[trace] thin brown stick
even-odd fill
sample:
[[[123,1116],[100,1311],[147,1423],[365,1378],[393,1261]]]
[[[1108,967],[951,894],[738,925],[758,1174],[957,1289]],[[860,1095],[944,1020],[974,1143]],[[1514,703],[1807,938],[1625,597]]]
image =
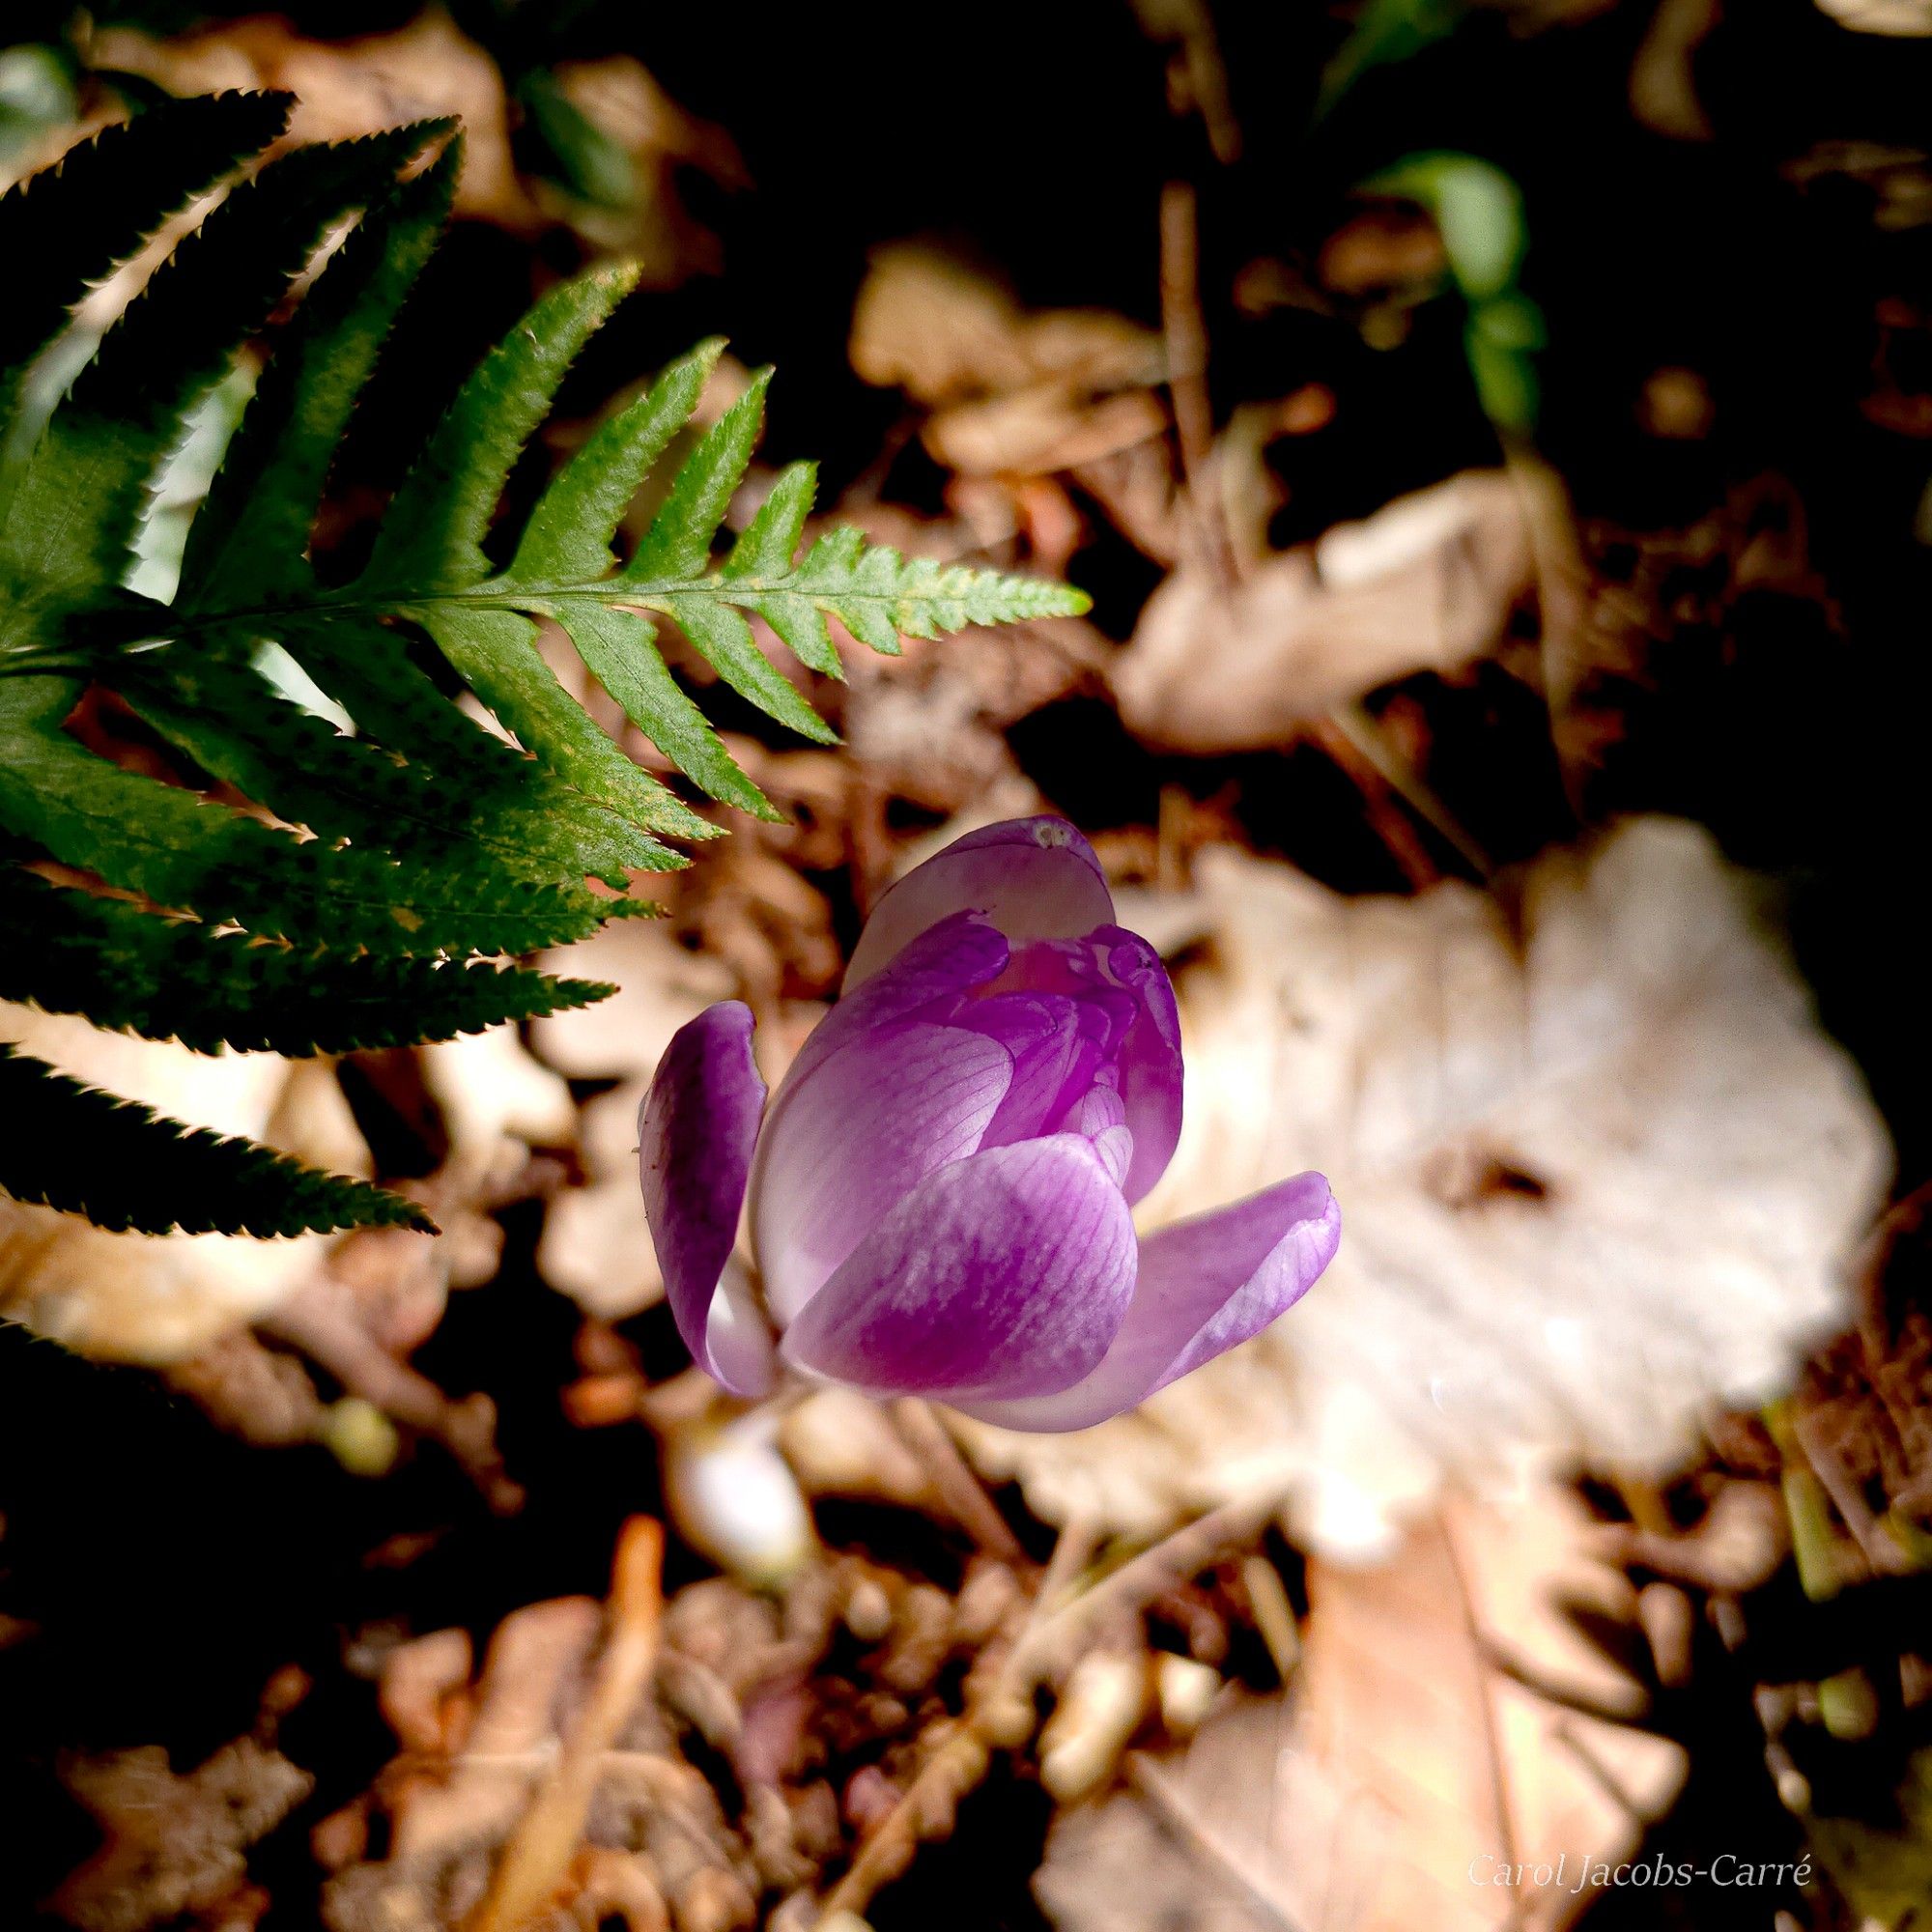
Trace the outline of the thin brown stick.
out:
[[[1240,1548],[1259,1533],[1282,1500],[1278,1490],[1270,1486],[1217,1507],[1128,1561],[1070,1604],[1042,1619],[1018,1645],[1009,1667],[1029,1689],[1070,1661],[1096,1627],[1110,1618],[1138,1610],[1178,1583],[1185,1581],[1231,1549]]]
[[[901,1436],[923,1464],[939,1497],[957,1521],[985,1552],[1017,1568],[1028,1564],[1026,1554],[931,1406],[916,1397],[894,1402],[889,1412]]]
[[[1437,882],[1441,875],[1410,823],[1397,806],[1391,786],[1332,717],[1312,721],[1305,728],[1305,737],[1323,752],[1360,791],[1369,821],[1413,889],[1418,891]]]
[[[354,1291],[326,1270],[306,1280],[299,1291],[256,1325],[261,1333],[292,1345],[334,1377],[350,1394],[359,1396],[397,1421],[440,1441],[477,1486],[494,1511],[509,1515],[522,1504],[523,1491],[507,1474],[495,1441],[495,1407],[484,1395],[453,1401],[440,1387],[384,1349],[358,1320]]]
[[[1187,499],[1203,555],[1224,585],[1233,583],[1236,569],[1213,480],[1213,418],[1207,379],[1208,340],[1199,289],[1198,203],[1192,185],[1172,181],[1163,187],[1160,203],[1160,298],[1168,380]]]
[[[656,1521],[639,1516],[627,1520],[618,1538],[610,1605],[611,1632],[582,1711],[547,1779],[504,1849],[484,1898],[467,1922],[465,1932],[516,1932],[548,1907],[566,1881],[607,1757],[647,1686],[655,1664],[661,1620],[663,1531]]]

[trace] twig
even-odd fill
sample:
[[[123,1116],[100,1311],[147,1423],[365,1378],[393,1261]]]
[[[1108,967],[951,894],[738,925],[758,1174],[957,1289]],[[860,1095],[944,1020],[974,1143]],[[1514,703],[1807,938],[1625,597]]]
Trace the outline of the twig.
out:
[[[310,1278],[293,1297],[256,1326],[267,1335],[288,1342],[334,1377],[350,1394],[360,1396],[396,1420],[441,1442],[477,1486],[496,1514],[512,1514],[523,1501],[523,1489],[508,1477],[495,1440],[495,1408],[487,1397],[479,1394],[454,1402],[434,1382],[395,1357],[374,1340],[358,1319],[355,1293],[326,1271]]]
[[[1186,498],[1203,557],[1223,587],[1231,590],[1241,575],[1241,562],[1228,530],[1214,471],[1214,425],[1207,376],[1208,344],[1200,293],[1198,199],[1191,184],[1176,181],[1163,186],[1160,207],[1160,294],[1166,362]],[[1441,874],[1394,799],[1398,794],[1445,838],[1485,881],[1493,869],[1480,846],[1386,744],[1365,749],[1364,737],[1378,738],[1371,720],[1336,714],[1311,722],[1304,730],[1358,789],[1371,824],[1415,891],[1437,881]]]
[[[1332,715],[1309,722],[1303,730],[1308,741],[1318,746],[1356,787],[1361,794],[1368,819],[1413,889],[1419,891],[1437,882],[1441,874],[1409,823],[1393,802],[1393,790],[1375,764],[1364,754]]]
[[[629,1519],[618,1536],[610,1606],[611,1633],[583,1708],[545,1783],[504,1849],[485,1897],[466,1924],[465,1932],[517,1932],[549,1905],[567,1878],[607,1757],[647,1685],[655,1663],[662,1608],[661,1577],[663,1531],[655,1521],[641,1517]]]
[[[1359,704],[1344,705],[1329,715],[1329,721],[1395,793],[1463,859],[1479,881],[1487,883],[1496,870],[1493,859],[1413,767],[1390,744],[1379,723]]]
[[[1085,1567],[1095,1547],[1096,1527],[1094,1518],[1076,1510],[1065,1521],[1033,1599],[1023,1635],[1037,1627]]]
[[[1017,1646],[1008,1668],[1030,1689],[1069,1660],[1097,1625],[1112,1617],[1138,1609],[1258,1534],[1281,1503],[1279,1487],[1272,1485],[1220,1506],[1128,1561],[1064,1608],[1043,1618]]]
[[[959,1523],[984,1551],[1006,1563],[1024,1568],[1029,1559],[930,1406],[915,1397],[893,1402],[889,1414],[910,1449],[923,1462],[940,1498]]]
[[[1166,364],[1186,494],[1204,556],[1224,585],[1232,584],[1237,572],[1213,482],[1213,418],[1207,380],[1208,341],[1199,290],[1198,203],[1194,187],[1185,182],[1171,182],[1163,186],[1160,203],[1160,296]]]

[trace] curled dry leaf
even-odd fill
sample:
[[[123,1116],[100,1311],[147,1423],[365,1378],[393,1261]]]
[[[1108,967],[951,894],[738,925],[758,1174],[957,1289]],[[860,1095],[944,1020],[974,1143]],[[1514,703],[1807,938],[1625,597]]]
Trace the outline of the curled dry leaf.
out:
[[[1470,471],[1394,502],[1364,523],[1338,526],[1312,546],[1275,555],[1233,586],[1203,564],[1182,563],[1149,599],[1134,636],[1112,671],[1122,719],[1148,740],[1189,752],[1214,753],[1280,744],[1306,723],[1391,680],[1422,670],[1451,671],[1493,649],[1504,634],[1512,609],[1533,584],[1531,551],[1516,488],[1504,473]]]
[[[87,1355],[159,1364],[183,1360],[280,1304],[320,1263],[328,1239],[313,1234],[270,1242],[215,1234],[157,1236],[106,1232],[72,1214],[0,1197],[0,1310]],[[271,1133],[287,1091],[292,1063],[268,1053],[196,1054],[176,1042],[144,1040],[96,1028],[80,1018],[0,1003],[0,1037],[81,1080],[133,1098],[195,1125],[287,1145]],[[351,1165],[368,1160],[351,1122],[328,1116],[326,1136],[310,1096],[291,1108],[278,1122],[301,1140],[327,1138],[334,1155]]]
[[[437,7],[394,32],[333,42],[308,38],[270,14],[219,23],[197,33],[159,41],[133,27],[107,28],[96,36],[93,58],[98,66],[138,74],[178,95],[234,90],[282,89],[298,98],[288,138],[304,142],[354,139],[381,127],[443,116],[461,117],[467,143],[456,206],[458,214],[518,228],[529,226],[535,212],[513,168],[502,79],[494,59]]]
[[[95,1815],[104,1838],[99,1851],[65,1880],[51,1902],[58,1915],[82,1932],[140,1932],[213,1907],[246,1878],[246,1851],[306,1798],[314,1783],[312,1776],[272,1748],[245,1736],[223,1747],[192,1773],[176,1775],[162,1747],[148,1746],[71,1763],[62,1774],[71,1792]]]
[[[1389,1561],[1368,1570],[1311,1565],[1305,1648],[1294,1698],[1236,1699],[1217,1710],[1183,1755],[1129,1759],[1131,1790],[1056,1821],[1036,1890],[1061,1932],[1277,1932],[1284,1924],[1345,1932],[1484,1932],[1505,1925],[1536,1932],[1569,1922],[1580,1896],[1570,1889],[1583,1861],[1626,1859],[1683,1780],[1686,1758],[1676,1744],[1557,1706],[1492,1669],[1480,1645],[1485,1633],[1502,1629],[1540,1675],[1588,1704],[1635,1706],[1641,1691],[1556,1612],[1555,1589],[1629,1599],[1629,1582],[1575,1554],[1582,1511],[1568,1492],[1548,1490],[1477,1507],[1460,1499],[1410,1533]],[[1517,1861],[1552,1863],[1567,1859],[1564,1883],[1518,1888],[1479,1880]]]
[[[1932,35],[1932,0],[1816,0],[1821,10],[1841,25],[1858,32],[1898,37],[1919,37]]]
[[[1520,937],[1491,897],[1452,883],[1411,899],[1342,899],[1286,867],[1219,850],[1200,862],[1199,948],[1177,977],[1188,1063],[1187,1122],[1174,1166],[1144,1210],[1151,1224],[1197,1212],[1309,1166],[1327,1172],[1346,1217],[1340,1257],[1302,1304],[1260,1337],[1099,1429],[1059,1438],[966,1431],[984,1467],[1020,1476],[1035,1508],[1148,1531],[1264,1480],[1288,1486],[1297,1530],[1324,1553],[1370,1553],[1452,1472],[1477,1479],[1529,1463],[1662,1474],[1684,1461],[1712,1406],[1754,1405],[1788,1384],[1806,1350],[1851,1312],[1843,1266],[1883,1199],[1892,1158],[1883,1124],[1848,1057],[1818,1031],[1807,989],[1706,833],[1680,821],[1632,821],[1589,853],[1554,852],[1523,878]]]
[[[901,389],[931,412],[923,438],[936,462],[964,475],[1037,474],[1089,463],[1164,433],[1167,414],[1151,387],[1164,380],[1164,355],[1158,334],[1122,317],[1097,310],[1057,310],[1029,315],[1004,288],[953,258],[923,244],[898,243],[877,250],[856,302],[848,355],[855,370],[867,384]]]

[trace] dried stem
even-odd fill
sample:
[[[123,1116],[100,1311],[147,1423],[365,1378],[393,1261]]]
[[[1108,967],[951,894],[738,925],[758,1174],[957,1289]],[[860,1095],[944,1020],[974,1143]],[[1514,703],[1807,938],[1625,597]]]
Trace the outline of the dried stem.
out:
[[[464,1932],[516,1932],[548,1907],[566,1881],[607,1757],[647,1686],[655,1664],[661,1617],[662,1527],[648,1518],[632,1518],[620,1532],[613,1569],[609,1635],[587,1699],[553,1769],[504,1850],[483,1900],[468,1921]]]
[[[1207,380],[1208,340],[1199,289],[1198,204],[1194,187],[1185,182],[1170,182],[1163,187],[1160,204],[1160,294],[1167,374],[1187,497],[1203,555],[1224,584],[1233,584],[1236,568],[1213,483],[1213,418]]]
[[[900,1435],[923,1465],[942,1502],[981,1549],[1002,1561],[1020,1568],[1028,1565],[1026,1554],[929,1404],[914,1397],[894,1402],[889,1412]]]

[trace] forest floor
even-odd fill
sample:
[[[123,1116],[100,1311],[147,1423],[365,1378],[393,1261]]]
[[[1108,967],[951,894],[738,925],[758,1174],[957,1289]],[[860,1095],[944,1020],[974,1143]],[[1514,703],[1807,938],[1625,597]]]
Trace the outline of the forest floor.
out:
[[[485,7],[448,16],[373,3],[162,32],[102,10],[76,74],[34,43],[9,52],[5,170],[41,166],[138,88],[293,87],[310,138],[460,111],[470,142],[458,223],[355,436],[329,539],[353,551],[446,384],[556,274],[611,252],[640,259],[647,281],[584,357],[521,500],[616,398],[702,335],[730,336],[705,418],[776,362],[767,443],[734,524],[785,460],[820,459],[822,510],[909,551],[1065,576],[1094,596],[1092,616],[968,634],[808,681],[842,744],[805,748],[677,660],[784,823],[743,819],[663,887],[664,922],[622,922],[552,964],[621,986],[611,1003],[451,1045],[272,1067],[270,1137],[417,1196],[444,1233],[356,1232],[266,1273],[246,1242],[183,1280],[138,1240],[87,1269],[1,1246],[0,1423],[0,1920],[104,1932],[845,1924],[1127,1931],[1932,1925],[1932,1052],[1920,955],[1932,591],[1932,15],[1896,0],[1881,33],[1847,0],[1556,0],[1339,14],[1176,0],[983,5],[945,26],[883,5],[758,20],[747,52],[701,14],[642,28],[594,4],[554,28]],[[1029,1439],[830,1390],[748,1415],[691,1370],[663,1301],[634,1179],[636,1105],[668,1034],[712,999],[748,1000],[777,1072],[834,996],[866,910],[894,875],[958,829],[1051,809],[1091,834],[1131,923],[1170,959],[1188,1038],[1189,1129],[1155,1219],[1319,1165],[1348,1217],[1344,1263],[1269,1336],[1091,1435]],[[108,705],[83,727],[130,763],[158,753]],[[554,666],[615,734],[624,721],[564,653]]]

